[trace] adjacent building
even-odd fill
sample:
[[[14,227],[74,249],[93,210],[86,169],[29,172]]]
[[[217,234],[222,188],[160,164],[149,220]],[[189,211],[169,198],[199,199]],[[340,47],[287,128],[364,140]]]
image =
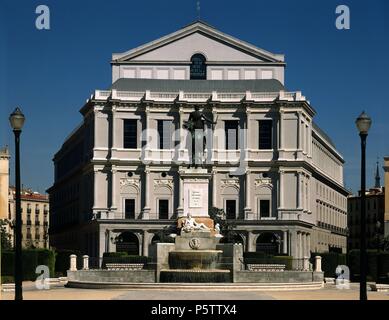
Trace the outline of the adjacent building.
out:
[[[8,199],[9,177],[9,162],[10,156],[9,152],[8,147],[5,147],[0,149],[0,220],[4,220],[8,218],[8,203],[9,205]]]
[[[371,188],[365,192],[366,200],[366,245],[368,249],[377,249],[385,234],[385,228],[387,228],[388,219],[385,213],[389,205],[386,198],[386,191],[389,186],[389,178],[385,173],[385,186],[381,186],[378,161],[377,164],[374,188]],[[361,191],[359,191],[358,195],[352,195],[348,197],[348,250],[356,249],[360,249],[360,241],[361,233],[360,235],[361,221]],[[384,161],[388,161],[386,157]]]
[[[21,189],[21,202],[22,224],[22,246],[25,248],[49,248],[48,227],[49,229],[49,199],[47,194],[41,194],[37,192],[34,192],[30,189]],[[16,210],[15,201],[15,188],[11,186],[9,189],[9,208],[8,219],[11,223],[15,221]],[[11,234],[13,237],[13,229],[11,228]]]
[[[182,127],[196,105],[215,123],[205,127],[206,145],[203,166],[210,174],[209,207],[223,208],[228,219],[236,223],[237,236],[234,241],[242,243],[245,251],[264,251],[276,254],[289,254],[296,258],[308,257],[311,252],[346,251],[347,205],[348,191],[344,188],[343,173],[344,159],[326,133],[315,124],[316,110],[300,91],[289,91],[284,85],[285,55],[272,53],[225,34],[203,22],[197,21],[171,34],[137,48],[112,56],[112,85],[107,90],[96,90],[81,109],[82,122],[66,139],[61,148],[54,156],[55,178],[53,186],[48,190],[50,197],[50,244],[59,249],[80,250],[93,257],[101,257],[105,251],[124,251],[147,256],[150,243],[159,240],[159,232],[165,227],[174,223],[183,210],[182,175],[189,162],[188,131]]]

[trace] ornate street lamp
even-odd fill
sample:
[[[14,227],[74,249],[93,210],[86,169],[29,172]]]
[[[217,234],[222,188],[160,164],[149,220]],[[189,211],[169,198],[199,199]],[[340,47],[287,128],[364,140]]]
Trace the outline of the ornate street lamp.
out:
[[[361,226],[360,233],[361,231],[360,252],[360,300],[367,300],[367,287],[366,283],[367,273],[367,264],[366,241],[366,142],[368,134],[368,131],[371,125],[372,121],[368,115],[364,112],[356,119],[356,125],[358,129],[361,140]]]
[[[14,236],[15,234],[15,300],[23,300],[22,289],[23,274],[22,265],[22,241],[21,237],[22,235],[21,228],[22,226],[21,211],[20,168],[20,136],[21,132],[25,119],[23,114],[18,107],[16,108],[9,118],[10,123],[14,133],[15,139],[15,194],[16,214]]]

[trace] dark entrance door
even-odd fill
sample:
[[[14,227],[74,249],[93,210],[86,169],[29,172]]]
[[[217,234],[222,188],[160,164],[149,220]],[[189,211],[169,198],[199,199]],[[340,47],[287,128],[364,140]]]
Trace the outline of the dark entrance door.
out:
[[[236,200],[226,200],[226,218],[229,219],[236,219]]]
[[[125,199],[125,219],[135,219],[135,199]]]
[[[137,237],[134,233],[130,232],[124,232],[119,235],[117,244],[116,245],[116,251],[119,252],[126,252],[130,255],[139,255],[139,242]]]
[[[168,219],[169,209],[169,200],[164,199],[160,199],[159,202],[159,219]]]

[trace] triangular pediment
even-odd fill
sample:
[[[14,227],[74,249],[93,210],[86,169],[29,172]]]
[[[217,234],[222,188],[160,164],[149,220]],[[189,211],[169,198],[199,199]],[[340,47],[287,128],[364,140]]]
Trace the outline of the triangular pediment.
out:
[[[248,62],[252,63],[259,62],[283,63],[284,59],[283,55],[271,53],[245,42],[223,33],[203,22],[198,21],[173,33],[141,46],[123,53],[113,55],[113,63],[144,61],[181,61],[188,62],[194,53],[201,53],[206,57],[207,61],[218,62]]]

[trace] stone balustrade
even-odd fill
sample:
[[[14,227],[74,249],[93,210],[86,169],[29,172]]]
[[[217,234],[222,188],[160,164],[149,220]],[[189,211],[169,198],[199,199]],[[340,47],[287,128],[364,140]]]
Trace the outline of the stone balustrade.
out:
[[[95,90],[94,94],[91,97],[92,100],[106,100],[111,99],[123,101],[141,102],[142,100],[160,102],[193,102],[204,103],[208,101],[221,102],[239,102],[243,101],[258,102],[269,102],[277,100],[288,101],[306,101],[306,98],[302,95],[300,91],[294,92],[287,92],[283,91],[275,92],[252,92],[248,91],[244,92],[236,92],[232,93],[218,92],[214,91],[209,93],[185,92],[181,91],[177,92],[152,92],[148,90],[136,92],[130,91],[118,91],[114,89],[112,90]]]

